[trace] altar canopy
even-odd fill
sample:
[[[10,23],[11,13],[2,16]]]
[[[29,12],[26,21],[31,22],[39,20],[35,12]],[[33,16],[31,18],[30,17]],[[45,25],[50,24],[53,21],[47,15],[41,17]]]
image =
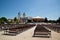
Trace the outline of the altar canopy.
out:
[[[36,16],[35,18],[34,16],[32,20],[35,22],[40,22],[44,21],[44,18],[40,17],[41,16]]]

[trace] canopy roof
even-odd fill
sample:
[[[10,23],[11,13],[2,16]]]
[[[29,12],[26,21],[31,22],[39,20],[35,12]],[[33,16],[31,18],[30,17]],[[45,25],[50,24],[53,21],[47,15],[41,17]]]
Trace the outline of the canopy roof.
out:
[[[35,18],[43,18],[39,16],[35,16],[37,17],[32,17]]]

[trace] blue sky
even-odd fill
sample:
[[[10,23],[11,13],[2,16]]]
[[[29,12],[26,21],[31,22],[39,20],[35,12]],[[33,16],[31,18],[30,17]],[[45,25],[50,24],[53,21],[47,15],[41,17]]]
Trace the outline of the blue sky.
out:
[[[0,17],[4,17],[3,16],[7,18],[12,18],[17,17],[18,12],[20,11],[21,15],[22,14],[25,12],[27,16],[36,17],[37,16],[44,17],[42,18],[47,17],[49,19],[58,19],[56,18],[60,17],[60,0],[0,0]]]

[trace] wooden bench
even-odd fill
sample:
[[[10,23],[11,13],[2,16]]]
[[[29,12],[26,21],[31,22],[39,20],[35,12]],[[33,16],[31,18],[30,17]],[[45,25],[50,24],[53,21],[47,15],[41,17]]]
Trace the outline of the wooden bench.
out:
[[[8,25],[8,24],[4,26],[5,28],[4,27],[4,31],[7,35],[7,33],[19,33],[21,31],[25,30],[34,26],[36,25],[34,24],[21,24],[23,25],[17,24],[18,25],[14,24]]]
[[[51,34],[51,31],[50,31],[42,26],[41,25],[37,25],[37,26],[34,31],[34,36],[49,36],[50,38]]]

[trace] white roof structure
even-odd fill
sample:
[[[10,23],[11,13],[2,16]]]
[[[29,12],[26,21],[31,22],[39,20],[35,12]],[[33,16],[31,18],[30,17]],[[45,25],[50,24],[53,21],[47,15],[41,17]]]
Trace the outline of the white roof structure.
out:
[[[37,17],[32,17],[35,18],[43,18],[39,16],[35,16]]]

